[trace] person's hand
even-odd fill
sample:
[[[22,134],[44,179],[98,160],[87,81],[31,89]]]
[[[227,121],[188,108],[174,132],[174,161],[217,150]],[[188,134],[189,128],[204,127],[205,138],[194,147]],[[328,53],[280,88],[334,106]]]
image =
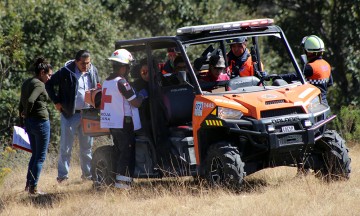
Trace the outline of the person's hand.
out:
[[[267,77],[267,72],[265,71],[261,71],[260,73],[261,77]]]
[[[269,74],[271,75],[267,75],[269,76],[271,80],[282,79],[282,77],[280,75],[276,74]]]
[[[277,74],[269,74],[271,75],[266,75],[265,79],[264,80],[268,81],[272,80],[273,81],[277,79],[282,79],[281,76],[280,76]]]
[[[24,117],[20,116],[19,119],[19,127],[24,128],[25,128],[25,122]]]
[[[59,103],[55,104],[56,111],[57,109],[60,113],[62,110],[62,105]]]
[[[138,94],[140,96],[144,99],[148,98],[148,93],[146,89],[143,89],[139,91]]]
[[[240,75],[240,70],[239,66],[236,66],[232,68],[232,73],[230,74]]]

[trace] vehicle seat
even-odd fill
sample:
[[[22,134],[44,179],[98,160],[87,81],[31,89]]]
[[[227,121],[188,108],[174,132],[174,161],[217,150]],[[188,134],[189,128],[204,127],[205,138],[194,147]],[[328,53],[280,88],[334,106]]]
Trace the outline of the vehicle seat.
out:
[[[275,86],[281,86],[289,84],[284,80],[282,79],[277,79],[275,80],[274,80],[272,85]]]
[[[229,89],[230,90],[234,90],[240,88],[248,87],[253,86],[257,86],[260,81],[257,77],[253,76],[248,76],[244,77],[237,77],[230,80],[228,85]]]
[[[194,92],[192,87],[186,84],[181,85],[167,86],[162,88],[162,97],[165,108],[165,112],[167,119],[168,126],[173,127],[188,125],[187,124],[192,121],[192,117],[193,103],[195,96]]]

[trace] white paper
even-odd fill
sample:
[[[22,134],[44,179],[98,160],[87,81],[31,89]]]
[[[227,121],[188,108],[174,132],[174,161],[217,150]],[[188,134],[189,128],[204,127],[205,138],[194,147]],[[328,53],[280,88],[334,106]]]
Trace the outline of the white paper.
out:
[[[31,148],[29,139],[28,135],[24,129],[20,127],[16,126],[14,126],[13,135],[13,147],[21,149],[26,151],[31,152]]]

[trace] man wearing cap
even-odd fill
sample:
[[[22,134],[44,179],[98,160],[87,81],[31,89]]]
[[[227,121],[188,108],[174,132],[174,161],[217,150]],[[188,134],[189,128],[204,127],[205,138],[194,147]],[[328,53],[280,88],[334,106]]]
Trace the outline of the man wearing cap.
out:
[[[204,81],[205,82],[213,82],[230,80],[229,76],[225,72],[225,60],[223,56],[222,55],[214,54],[210,56],[209,61],[209,72],[207,72],[205,76],[200,78],[200,82]],[[202,89],[206,91],[210,91],[213,89]]]
[[[139,113],[138,109],[147,95],[146,90],[140,91],[137,95],[126,79],[130,70],[130,65],[133,60],[131,53],[125,49],[119,49],[114,51],[110,58],[107,59],[112,62],[113,71],[105,80],[102,86],[102,96],[100,108],[100,124],[101,128],[110,128],[110,132],[113,138],[115,159],[117,159],[116,164],[116,178],[115,187],[122,189],[130,189],[135,167],[135,136],[134,131],[141,128]]]
[[[243,77],[244,76],[254,76],[254,68],[250,53],[248,49],[246,48],[247,42],[247,38],[243,36],[238,38],[227,40],[227,42],[230,46],[231,51],[227,54],[228,66],[227,71],[229,74],[231,79],[239,76]]]
[[[50,98],[54,103],[56,108],[61,114],[61,126],[60,149],[60,153],[58,161],[58,174],[57,181],[60,183],[68,179],[70,164],[71,153],[75,135],[77,135],[79,139],[80,155],[80,160],[82,172],[81,178],[85,180],[91,180],[90,165],[91,167],[92,154],[91,150],[93,141],[92,137],[84,135],[81,122],[81,109],[88,108],[89,104],[85,103],[85,91],[96,87],[99,82],[100,84],[97,68],[91,64],[90,52],[86,50],[81,50],[76,53],[75,59],[67,62],[61,69],[51,76],[50,80],[46,84],[46,89]]]

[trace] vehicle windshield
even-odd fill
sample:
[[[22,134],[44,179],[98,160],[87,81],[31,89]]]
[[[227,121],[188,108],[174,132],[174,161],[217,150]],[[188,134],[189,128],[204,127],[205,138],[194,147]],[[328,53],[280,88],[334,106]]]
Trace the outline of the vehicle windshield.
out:
[[[296,65],[292,62],[286,46],[285,42],[277,32],[273,34],[253,35],[242,36],[238,35],[200,41],[190,42],[184,44],[185,50],[203,93],[207,93],[219,94],[239,92],[235,89],[239,89],[243,92],[261,91],[268,89],[264,87],[278,88],[280,85],[275,83],[270,79],[262,79],[267,75],[296,73]],[[211,56],[217,55],[224,59],[224,65],[218,64],[211,62]],[[279,62],[280,56],[286,60]],[[281,86],[288,84],[289,83],[282,83]]]
[[[289,45],[283,36],[282,32],[275,28],[268,31],[261,29],[258,31],[249,31],[225,33],[220,32],[209,35],[205,34],[185,35],[173,37],[160,37],[141,39],[133,41],[122,41],[118,42],[117,48],[123,47],[129,50],[137,61],[134,64],[134,69],[130,76],[135,80],[140,78],[140,61],[146,62],[149,72],[150,87],[159,88],[176,85],[187,85],[193,88],[195,93],[211,94],[244,93],[284,87],[286,85],[290,85],[284,80],[276,80],[276,75],[287,74],[295,74],[299,79],[298,84],[304,83],[304,78]]]

